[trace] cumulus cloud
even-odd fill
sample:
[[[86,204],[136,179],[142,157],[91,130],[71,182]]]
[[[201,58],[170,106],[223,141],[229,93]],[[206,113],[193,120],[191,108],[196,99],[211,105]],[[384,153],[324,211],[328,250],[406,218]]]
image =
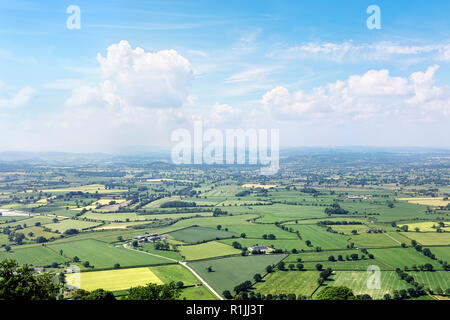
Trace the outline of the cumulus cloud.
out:
[[[193,77],[193,73],[189,61],[174,50],[164,50],[156,52],[148,52],[138,47],[133,50],[127,41],[122,40],[118,44],[114,44],[108,47],[106,57],[98,53],[97,60],[100,65],[104,77],[116,84],[127,103],[134,105],[152,108],[176,108],[181,106],[187,98]]]
[[[3,98],[0,94],[0,108],[13,108],[22,106],[28,103],[33,95],[35,91],[32,87],[27,86],[20,89],[16,92],[11,94],[5,95]]]
[[[428,68],[425,72],[421,71],[412,73],[409,78],[395,77],[391,76],[388,70],[370,70],[362,75],[353,75],[344,81],[340,80],[323,86],[317,87],[308,92],[300,90],[290,92],[287,88],[280,86],[268,91],[262,98],[263,109],[269,112],[271,116],[283,119],[306,119],[317,118],[340,119],[354,119],[369,118],[376,115],[388,115],[397,114],[406,115],[410,118],[417,116],[417,120],[424,115],[438,117],[448,115],[450,110],[450,87],[439,87],[434,85],[434,76],[439,67],[435,65]]]

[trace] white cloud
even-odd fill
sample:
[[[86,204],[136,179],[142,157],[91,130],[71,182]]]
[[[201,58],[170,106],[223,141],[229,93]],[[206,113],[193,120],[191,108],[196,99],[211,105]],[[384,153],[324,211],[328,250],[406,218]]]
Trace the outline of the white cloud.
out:
[[[108,47],[106,58],[98,54],[97,59],[101,67],[102,72],[105,78],[115,83],[124,100],[131,105],[153,108],[176,108],[182,106],[188,96],[191,85],[193,74],[189,61],[180,55],[174,50],[164,50],[156,52],[146,52],[141,48],[138,47],[133,50],[127,41],[122,40],[118,44],[114,44]]]
[[[33,95],[35,91],[32,87],[27,86],[20,89],[16,92],[8,95],[7,94],[5,98],[0,96],[0,108],[13,108],[22,106],[28,103]]]
[[[430,119],[438,119],[449,114],[450,108],[450,87],[440,87],[434,86],[434,74],[438,69],[438,65],[429,67],[425,72],[420,71],[412,73],[410,78],[392,77],[387,70],[370,70],[362,75],[353,75],[344,81],[339,81],[315,88],[308,92],[300,90],[290,92],[286,88],[279,86],[267,92],[262,98],[262,106],[272,117],[288,120],[320,118],[342,120],[368,118],[375,116],[389,116],[396,115],[413,120],[419,120],[426,115]]]
[[[370,43],[365,43],[357,44],[352,41],[345,41],[336,43],[330,42],[311,42],[302,44],[282,50],[272,52],[268,55],[291,59],[295,59],[299,58],[304,59],[321,59],[335,61],[346,61],[351,62],[355,60],[388,60],[396,57],[399,58],[418,56],[430,57],[430,55],[438,60],[450,60],[450,44],[444,43],[425,45],[404,45],[393,42],[385,41]]]
[[[250,68],[238,73],[236,73],[225,79],[226,84],[227,83],[236,83],[254,81],[260,81],[270,74],[273,73],[276,68],[272,67],[256,67],[254,68]]]

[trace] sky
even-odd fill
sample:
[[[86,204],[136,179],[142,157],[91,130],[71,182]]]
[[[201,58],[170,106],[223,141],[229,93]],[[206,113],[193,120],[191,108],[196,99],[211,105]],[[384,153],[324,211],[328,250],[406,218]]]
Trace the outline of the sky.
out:
[[[10,1],[0,0],[0,151],[41,151],[122,153],[153,150],[173,145],[172,133],[178,129],[192,130],[195,121],[202,121],[204,127],[223,131],[227,129],[279,129],[280,146],[418,146],[450,148],[450,34],[450,1],[307,0],[287,1],[187,1],[101,1]],[[379,20],[373,20],[374,11],[366,12],[370,5],[377,5],[380,11]],[[73,5],[80,9],[78,29],[76,11],[66,10]],[[370,23],[379,22],[379,28],[368,28],[368,18]]]

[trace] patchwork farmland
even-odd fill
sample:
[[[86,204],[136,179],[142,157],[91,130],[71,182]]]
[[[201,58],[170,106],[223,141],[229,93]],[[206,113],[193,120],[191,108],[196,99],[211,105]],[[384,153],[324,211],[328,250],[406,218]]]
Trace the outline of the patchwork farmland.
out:
[[[64,299],[69,299],[77,290],[67,284],[80,276],[82,289],[91,292],[101,288],[110,292],[118,299],[126,298],[134,287],[140,288],[149,285],[176,286],[180,299],[317,299],[327,287],[343,286],[350,289],[356,299],[441,299],[450,293],[450,253],[449,210],[447,200],[449,172],[443,168],[439,176],[447,182],[443,183],[431,173],[427,173],[429,183],[412,187],[399,180],[396,184],[386,182],[397,179],[392,170],[408,173],[409,159],[386,168],[383,160],[376,160],[382,169],[360,166],[350,158],[344,161],[355,164],[351,168],[342,163],[335,168],[329,163],[325,171],[323,161],[310,154],[311,166],[306,169],[293,160],[282,166],[280,174],[263,179],[254,177],[251,168],[229,170],[216,166],[201,168],[153,168],[138,164],[116,164],[114,168],[104,167],[101,175],[77,167],[59,168],[50,166],[45,172],[36,167],[14,180],[14,171],[8,173],[0,172],[0,210],[6,214],[0,216],[0,260],[12,259],[22,266],[27,265],[37,273],[47,272],[62,281]],[[357,178],[369,171],[372,175],[371,183],[362,185]],[[291,173],[296,172],[310,176],[314,170],[316,179],[304,180]],[[80,273],[71,273],[72,268],[79,268]],[[421,196],[432,192],[436,197]],[[64,174],[66,178],[63,183],[59,177]]]

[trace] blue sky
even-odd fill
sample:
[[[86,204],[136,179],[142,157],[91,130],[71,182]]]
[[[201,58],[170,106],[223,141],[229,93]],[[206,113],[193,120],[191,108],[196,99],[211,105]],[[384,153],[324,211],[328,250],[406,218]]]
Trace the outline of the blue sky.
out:
[[[194,119],[203,119],[205,125],[214,128],[280,128],[280,141],[283,146],[375,145],[380,146],[434,146],[449,147],[450,79],[450,3],[445,1],[135,1],[24,1],[0,1],[0,150],[103,152],[121,152],[170,145],[170,133],[180,127],[190,128]],[[77,5],[81,11],[81,29],[69,30],[66,26],[68,5]],[[381,29],[367,29],[368,5],[378,5],[381,11]],[[127,63],[140,70],[129,71]]]

